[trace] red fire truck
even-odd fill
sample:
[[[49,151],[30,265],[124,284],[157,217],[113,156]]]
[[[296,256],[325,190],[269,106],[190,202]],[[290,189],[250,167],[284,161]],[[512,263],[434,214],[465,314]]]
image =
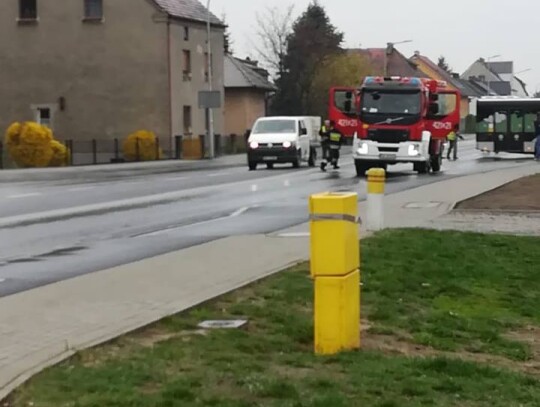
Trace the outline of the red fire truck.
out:
[[[367,77],[359,90],[342,88],[331,89],[331,97],[330,120],[336,121],[336,125],[348,138],[353,137],[353,153],[357,174],[361,177],[369,168],[376,167],[385,168],[389,165],[401,163],[413,163],[414,170],[420,173],[437,172],[441,169],[444,146],[447,136],[460,122],[460,93],[448,87],[446,82],[423,78],[386,77]]]

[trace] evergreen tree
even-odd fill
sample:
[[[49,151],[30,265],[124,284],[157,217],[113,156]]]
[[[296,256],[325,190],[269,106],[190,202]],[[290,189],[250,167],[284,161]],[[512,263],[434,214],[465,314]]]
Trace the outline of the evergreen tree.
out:
[[[310,114],[309,107],[311,85],[318,67],[328,56],[341,52],[340,46],[343,40],[343,33],[339,32],[332,24],[324,8],[316,0],[309,4],[308,9],[294,22],[292,32],[288,38],[287,45],[287,51],[282,59],[283,70],[276,80],[278,91],[272,104],[273,113],[278,114],[291,115]]]
[[[440,56],[438,60],[438,66],[443,70],[449,73],[453,72],[452,71],[444,56]]]

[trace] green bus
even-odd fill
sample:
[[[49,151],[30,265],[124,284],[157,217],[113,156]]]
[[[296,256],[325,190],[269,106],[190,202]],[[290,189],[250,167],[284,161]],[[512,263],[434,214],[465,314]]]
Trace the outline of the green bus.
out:
[[[534,154],[534,146],[537,130],[537,123],[540,116],[540,99],[534,98],[502,97],[485,97],[477,100],[477,112],[476,119],[477,123],[476,134],[477,150],[488,153],[493,152],[497,153],[502,152],[515,153]]]

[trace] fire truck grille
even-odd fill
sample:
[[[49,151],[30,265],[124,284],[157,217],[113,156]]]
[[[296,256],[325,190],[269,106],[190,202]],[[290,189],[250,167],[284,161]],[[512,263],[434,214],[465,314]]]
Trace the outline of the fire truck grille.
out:
[[[409,137],[409,131],[400,129],[370,129],[367,136],[368,140],[384,143],[399,143],[403,142],[408,141]]]

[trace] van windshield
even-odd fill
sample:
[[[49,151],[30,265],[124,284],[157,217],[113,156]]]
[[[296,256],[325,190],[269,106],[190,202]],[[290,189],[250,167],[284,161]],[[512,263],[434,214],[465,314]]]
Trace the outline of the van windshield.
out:
[[[253,130],[253,134],[259,134],[282,133],[296,133],[296,124],[294,120],[263,120],[258,122]]]

